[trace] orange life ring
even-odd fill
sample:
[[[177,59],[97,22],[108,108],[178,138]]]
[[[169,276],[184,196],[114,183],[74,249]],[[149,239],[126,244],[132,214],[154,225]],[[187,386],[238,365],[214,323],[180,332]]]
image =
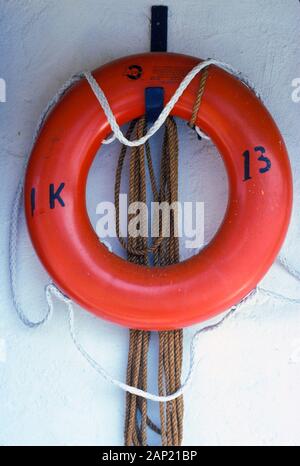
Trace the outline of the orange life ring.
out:
[[[210,244],[199,254],[181,263],[162,268],[151,268],[130,263],[109,252],[99,241],[90,223],[85,202],[85,194],[88,171],[101,142],[111,132],[106,118],[87,82],[82,79],[66,93],[48,117],[32,151],[25,180],[25,203],[27,223],[33,244],[44,266],[59,288],[75,301],[98,316],[128,327],[152,330],[175,329],[205,320],[230,307],[250,292],[262,278],[276,257],[286,233],[290,217],[292,201],[292,186],[290,166],[284,141],[273,119],[255,94],[236,78],[216,66],[211,65],[197,123],[213,140],[224,160],[229,182],[229,201],[223,222]],[[201,60],[189,56],[167,53],[148,53],[119,59],[96,70],[92,73],[103,90],[120,125],[145,113],[144,91],[146,87],[160,86],[164,88],[166,102],[170,99],[183,77]],[[189,121],[198,88],[199,79],[195,77],[171,112],[175,116]]]

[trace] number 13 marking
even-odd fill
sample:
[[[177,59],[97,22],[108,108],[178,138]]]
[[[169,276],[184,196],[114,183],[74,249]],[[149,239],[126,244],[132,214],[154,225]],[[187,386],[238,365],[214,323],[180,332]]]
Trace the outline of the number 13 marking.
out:
[[[259,156],[257,160],[264,163],[265,165],[259,169],[260,174],[261,173],[265,173],[270,170],[271,166],[271,162],[269,158],[264,155],[266,153],[266,149],[262,146],[257,146],[253,149]],[[252,178],[250,174],[250,152],[251,151],[247,150],[242,154],[244,158],[244,177],[243,181],[246,181]]]

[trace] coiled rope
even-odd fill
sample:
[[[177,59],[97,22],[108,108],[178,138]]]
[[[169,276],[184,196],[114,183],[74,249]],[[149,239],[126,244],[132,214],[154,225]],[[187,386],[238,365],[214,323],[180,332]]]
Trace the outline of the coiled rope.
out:
[[[149,141],[142,145],[131,148],[129,184],[129,203],[142,202],[146,205],[146,177],[145,160],[147,163],[154,202],[162,203],[167,202],[169,206],[178,201],[178,140],[177,127],[174,118],[169,116],[165,122],[165,130],[160,168],[160,186],[157,190],[151,156]],[[125,430],[124,435],[125,445],[147,446],[147,426],[161,436],[162,446],[181,446],[183,433],[183,418],[184,404],[182,395],[174,400],[164,403],[160,403],[160,429],[155,425],[147,415],[147,400],[127,393],[126,402]],[[141,218],[140,232],[145,232],[146,236],[130,237],[127,242],[120,236],[119,213],[119,201],[122,171],[127,151],[127,146],[123,145],[121,150],[117,167],[115,184],[116,230],[121,245],[127,250],[128,260],[141,265],[150,265],[148,254],[152,254],[154,266],[165,266],[179,262],[179,240],[175,233],[178,228],[178,220],[173,208],[170,213],[170,234],[167,238],[163,238],[162,231],[162,218],[158,220],[158,229],[159,235],[149,248],[147,242],[147,219]],[[174,392],[181,386],[181,380],[183,345],[183,329],[172,331],[158,331],[159,341],[158,380],[158,391],[161,396]],[[151,332],[134,329],[130,330],[127,375],[127,384],[146,390],[147,386],[147,361]],[[189,126],[194,129],[208,75],[208,67],[200,74],[200,83]],[[136,127],[136,136],[139,140],[146,132],[146,119],[144,117],[130,123],[125,139],[130,140],[133,132]]]
[[[154,201],[159,202],[167,202],[171,205],[178,200],[178,139],[176,123],[172,117],[168,117],[165,123],[165,131],[161,161],[160,180],[160,186],[158,191],[156,184],[148,140],[144,146],[132,147],[130,158],[129,203],[140,202],[146,203],[146,173],[145,160],[147,162]],[[127,392],[124,440],[126,445],[147,446],[147,426],[161,436],[162,445],[181,445],[182,439],[183,415],[183,396],[178,397],[166,403],[160,403],[160,411],[161,427],[159,428],[152,422],[147,413],[147,400]],[[170,236],[164,239],[162,235],[162,222],[160,217],[158,226],[159,236],[149,248],[147,242],[147,230],[146,219],[141,218],[139,228],[141,232],[146,234],[136,237],[129,237],[127,243],[120,237],[119,216],[117,214],[116,228],[121,245],[126,248],[129,261],[142,265],[150,265],[148,253],[152,253],[154,266],[170,265],[179,261],[179,240],[174,234],[177,229],[177,219],[173,209],[170,213]],[[159,332],[158,392],[160,396],[172,393],[180,388],[183,347],[183,330]],[[134,329],[130,331],[127,376],[127,384],[145,390],[147,389],[147,361],[151,332]],[[122,170],[128,146],[123,145],[121,151],[116,172],[115,193],[115,204],[118,210]],[[141,138],[146,130],[146,122],[144,117],[138,120],[132,121],[125,138],[130,138],[136,127],[136,137]]]

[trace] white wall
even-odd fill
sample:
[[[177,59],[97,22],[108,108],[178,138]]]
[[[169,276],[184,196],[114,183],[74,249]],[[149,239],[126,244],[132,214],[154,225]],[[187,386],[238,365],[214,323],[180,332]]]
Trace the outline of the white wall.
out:
[[[47,326],[37,330],[27,329],[18,321],[11,302],[8,278],[8,231],[13,197],[38,116],[48,101],[62,83],[78,70],[94,68],[116,57],[148,50],[150,9],[152,2],[148,0],[30,0],[0,0],[0,77],[5,79],[7,87],[7,103],[0,103],[1,140],[0,151],[1,194],[0,247],[1,257],[0,308],[0,444],[71,445],[83,444],[102,445],[122,445],[124,406],[124,393],[104,382],[81,358],[72,344],[68,332],[66,311],[57,303],[54,317]],[[300,316],[299,307],[258,298],[256,306],[249,306],[224,324],[221,328],[203,336],[199,349],[200,363],[192,386],[185,397],[185,445],[263,444],[300,444]],[[257,86],[286,139],[293,170],[295,189],[294,213],[284,251],[294,265],[300,267],[299,249],[300,147],[300,103],[294,103],[291,98],[293,78],[300,77],[300,3],[296,0],[221,0],[183,1],[169,0],[169,38],[169,50],[198,56],[218,58],[243,71]],[[221,161],[210,144],[196,141],[188,132],[185,125],[180,124],[180,186],[182,198],[205,200],[207,241],[220,223],[226,202],[226,178]],[[127,348],[127,330],[97,319],[76,307],[77,324],[81,340],[95,357],[116,377],[124,380]],[[31,317],[38,317],[44,312],[43,286],[48,280],[34,254],[23,223],[20,233],[19,278],[21,297]],[[117,149],[116,145],[101,151],[93,166],[88,189],[88,201],[92,219],[95,224],[95,202],[112,197],[112,186]],[[293,296],[299,296],[299,284],[275,264],[263,282],[265,287]],[[195,327],[185,331],[186,351]],[[150,376],[151,388],[155,389],[155,371],[153,367]]]

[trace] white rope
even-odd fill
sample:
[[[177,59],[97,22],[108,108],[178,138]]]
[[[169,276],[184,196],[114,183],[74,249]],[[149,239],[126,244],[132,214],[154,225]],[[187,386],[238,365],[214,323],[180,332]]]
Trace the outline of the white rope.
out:
[[[257,291],[253,291],[243,300],[236,306],[231,309],[222,319],[215,324],[206,327],[196,332],[193,336],[190,345],[189,368],[188,373],[184,381],[176,392],[165,396],[159,396],[129,385],[111,377],[99,363],[95,361],[92,357],[82,346],[77,340],[74,328],[74,314],[71,300],[69,300],[67,304],[69,312],[69,325],[71,337],[77,349],[90,365],[93,368],[106,380],[124,391],[149,400],[157,402],[167,402],[175,399],[184,394],[187,389],[191,384],[197,365],[196,352],[197,354],[197,344],[201,335],[217,328],[235,312],[240,307],[252,297]],[[62,299],[66,302],[66,298]]]
[[[293,266],[288,262],[287,258],[281,255],[279,255],[277,259],[277,263],[278,261],[282,267],[286,269],[287,272],[295,278],[300,281],[300,272]]]
[[[26,163],[17,189],[12,209],[9,243],[9,272],[13,304],[20,319],[27,327],[34,328],[40,326],[48,321],[52,315],[54,307],[52,299],[52,294],[65,303],[69,314],[69,329],[72,340],[77,349],[84,358],[105,380],[127,392],[153,401],[164,402],[170,401],[182,395],[191,383],[196,367],[196,349],[200,335],[216,329],[236,311],[250,302],[259,292],[269,297],[293,304],[300,304],[300,299],[292,299],[274,292],[260,288],[254,290],[238,304],[230,309],[228,313],[216,323],[201,329],[195,333],[191,341],[189,369],[185,381],[175,393],[165,396],[159,396],[128,385],[112,377],[83,347],[77,338],[74,326],[74,314],[72,301],[67,297],[52,283],[48,284],[45,289],[45,295],[47,303],[47,307],[44,317],[37,321],[33,321],[28,318],[19,300],[17,290],[17,253],[18,231],[23,195],[23,187]],[[41,115],[34,134],[33,141],[26,162],[47,116],[50,111],[70,87],[84,76],[88,80],[106,115],[115,136],[104,142],[108,143],[117,138],[123,145],[136,146],[143,144],[161,127],[181,95],[194,77],[205,67],[214,64],[227,70],[244,82],[248,87],[253,88],[247,79],[227,64],[210,59],[197,65],[184,79],[160,115],[158,119],[143,138],[135,141],[128,141],[121,132],[104,94],[90,73],[82,73],[74,75],[70,80],[66,82],[49,103]],[[300,280],[300,272],[293,268],[284,257],[280,256],[279,261],[291,275]],[[208,138],[198,127],[199,136]]]
[[[51,293],[53,294],[66,305],[69,315],[69,327],[70,335],[75,346],[79,352],[92,368],[108,382],[124,391],[149,400],[157,402],[167,402],[175,399],[184,394],[191,384],[198,362],[196,357],[197,353],[197,345],[201,335],[217,329],[237,311],[246,304],[250,304],[260,293],[268,297],[292,304],[300,305],[300,299],[293,299],[266,289],[258,287],[250,293],[235,306],[230,309],[218,322],[207,326],[197,331],[193,336],[190,345],[189,368],[185,380],[177,391],[171,394],[165,396],[161,396],[136,388],[114,378],[91,356],[78,340],[76,335],[75,326],[73,304],[71,300],[60,292],[55,285],[49,284],[46,288],[46,296],[49,312],[53,312],[53,305]]]
[[[110,125],[113,135],[101,143],[105,144],[109,144],[117,138],[120,142],[120,143],[129,147],[136,147],[144,144],[159,130],[166,120],[179,99],[196,75],[206,68],[212,65],[215,65],[225,70],[235,76],[247,86],[254,91],[256,95],[260,98],[260,96],[251,83],[242,73],[236,70],[230,65],[214,59],[208,59],[196,65],[184,78],[179,85],[177,89],[162,111],[157,119],[144,136],[136,140],[129,140],[125,137],[120,128],[112,111],[108,101],[103,91],[93,76],[91,72],[84,72],[83,74],[99,102],[103,110]],[[211,139],[200,130],[197,126],[195,129],[200,136],[206,139]]]
[[[203,139],[211,141],[211,138],[204,133],[199,127],[195,126],[195,130],[198,135],[201,139]]]
[[[12,298],[13,304],[20,319],[26,326],[33,328],[37,327],[47,322],[51,316],[50,308],[47,309],[44,317],[38,321],[33,321],[28,318],[22,308],[22,306],[19,301],[17,289],[17,253],[18,229],[23,198],[23,188],[26,168],[28,159],[42,127],[47,116],[52,109],[71,86],[76,82],[82,78],[82,74],[76,74],[65,83],[63,85],[52,99],[48,103],[41,115],[38,121],[30,148],[26,157],[19,183],[15,195],[12,208],[10,225],[9,240],[9,274]]]

